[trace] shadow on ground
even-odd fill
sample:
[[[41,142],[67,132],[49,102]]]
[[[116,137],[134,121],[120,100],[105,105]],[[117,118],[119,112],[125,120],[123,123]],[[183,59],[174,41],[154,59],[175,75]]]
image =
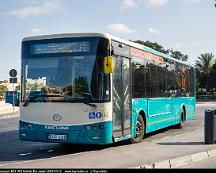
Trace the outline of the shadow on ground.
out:
[[[128,141],[119,142],[115,144],[101,145],[82,145],[68,144],[48,143],[36,142],[20,141],[19,138],[18,134],[18,130],[15,131],[7,132],[0,133],[0,164],[6,162],[4,163],[11,161],[18,161],[33,160],[37,159],[48,158],[56,156],[86,152],[92,151],[96,151],[106,149],[112,147],[116,147],[124,145],[128,145]]]
[[[102,145],[82,145],[68,144],[48,143],[36,142],[20,141],[19,139],[18,130],[13,131],[5,132],[0,133],[0,164],[16,161],[21,161],[41,159],[71,154],[82,153],[91,151],[95,151],[104,150],[110,148],[118,147],[126,145],[128,145],[131,143],[128,141],[124,141],[112,144]],[[187,124],[185,130],[174,129],[176,128],[172,126],[167,128],[162,129],[146,135],[144,140],[143,143],[149,143],[153,141],[154,140],[169,136],[170,135],[176,135],[178,130],[178,133],[183,133],[186,129],[187,131]],[[173,143],[160,143],[160,145],[187,145],[189,144]]]

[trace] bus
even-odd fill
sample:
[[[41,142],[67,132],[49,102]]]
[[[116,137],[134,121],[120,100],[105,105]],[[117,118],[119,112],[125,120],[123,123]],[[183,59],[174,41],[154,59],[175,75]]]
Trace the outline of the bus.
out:
[[[196,109],[195,86],[195,72],[194,67],[185,61],[181,61],[170,56],[154,50],[150,48],[106,33],[67,33],[61,34],[45,35],[41,36],[27,37],[22,40],[21,67],[21,95],[19,129],[19,139],[25,141],[31,141],[61,143],[86,144],[95,144],[99,145],[115,143],[120,141],[127,140],[133,143],[139,143],[144,139],[146,134],[169,126],[175,126],[181,129],[185,122],[194,118]]]
[[[20,92],[16,90],[14,91],[6,91],[5,96],[5,103],[8,103],[13,105],[14,106],[19,106],[19,102],[20,98],[19,100],[20,94]]]

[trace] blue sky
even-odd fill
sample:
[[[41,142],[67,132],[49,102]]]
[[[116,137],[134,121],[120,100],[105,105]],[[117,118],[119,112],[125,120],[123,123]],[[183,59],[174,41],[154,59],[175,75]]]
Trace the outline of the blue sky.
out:
[[[215,0],[105,0],[18,0],[5,0],[0,7],[0,24],[1,39],[0,54],[0,79],[9,79],[8,71],[12,68],[18,69],[18,75],[20,75],[20,66],[21,44],[23,37],[37,35],[60,33],[93,32],[106,32],[123,38],[127,40],[149,40],[153,42],[157,42],[167,49],[171,48],[182,52],[189,55],[189,62],[193,63],[201,53],[212,53],[216,55],[216,9],[214,6]]]

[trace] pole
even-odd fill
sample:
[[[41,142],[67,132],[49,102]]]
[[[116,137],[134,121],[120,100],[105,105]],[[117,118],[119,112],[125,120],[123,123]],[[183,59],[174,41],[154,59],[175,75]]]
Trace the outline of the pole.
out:
[[[14,109],[15,103],[14,93],[15,95],[14,88],[14,82],[13,84],[13,115],[15,111]]]

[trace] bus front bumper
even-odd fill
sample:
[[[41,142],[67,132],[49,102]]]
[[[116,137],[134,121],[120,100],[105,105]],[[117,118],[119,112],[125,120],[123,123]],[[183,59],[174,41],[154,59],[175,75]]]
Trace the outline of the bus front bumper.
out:
[[[84,125],[62,126],[48,125],[43,125],[30,123],[22,121],[20,121],[19,124],[19,136],[20,140],[27,141],[45,142],[58,143],[63,143],[84,144],[108,144],[113,142],[112,137],[112,122],[110,121]]]

